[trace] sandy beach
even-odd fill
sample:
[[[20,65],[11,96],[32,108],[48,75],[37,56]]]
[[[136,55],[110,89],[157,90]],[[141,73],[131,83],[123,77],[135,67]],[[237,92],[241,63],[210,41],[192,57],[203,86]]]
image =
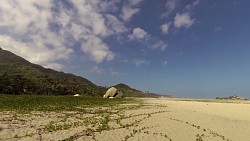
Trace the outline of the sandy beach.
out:
[[[150,98],[146,99],[142,99],[141,103],[118,105],[111,107],[97,107],[87,108],[87,110],[82,112],[77,111],[47,112],[37,112],[23,113],[11,111],[0,112],[0,141],[27,141],[32,140],[52,141],[65,140],[69,141],[73,140],[82,141],[168,141],[166,140],[175,141],[221,141],[225,140],[234,141],[248,141],[250,138],[250,103],[247,101],[232,101],[228,102],[222,101],[203,101],[178,99],[156,98]]]

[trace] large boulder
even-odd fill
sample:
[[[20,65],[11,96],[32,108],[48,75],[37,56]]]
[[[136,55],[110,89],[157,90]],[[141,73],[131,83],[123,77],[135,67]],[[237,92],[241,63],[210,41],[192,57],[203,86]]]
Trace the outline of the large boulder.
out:
[[[123,96],[123,92],[118,90],[118,92],[115,96],[115,98],[122,98]]]
[[[105,98],[122,98],[123,94],[123,93],[114,87],[110,87],[112,88],[109,88],[103,96]]]

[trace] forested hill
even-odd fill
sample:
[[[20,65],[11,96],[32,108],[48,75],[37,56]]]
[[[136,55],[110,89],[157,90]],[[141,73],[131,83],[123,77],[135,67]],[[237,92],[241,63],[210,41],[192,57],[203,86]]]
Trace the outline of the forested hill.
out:
[[[82,77],[67,73],[61,72],[46,68],[42,67],[42,66],[31,63],[23,58],[18,56],[11,52],[0,48],[0,93],[15,94],[25,93],[46,94],[70,94],[81,93],[85,95],[90,95],[94,96],[97,95],[101,95],[105,92],[104,88],[97,86],[90,81]]]
[[[39,65],[33,64],[21,57],[16,55],[10,51],[4,50],[0,48],[0,75],[2,75],[6,73],[10,75],[21,75],[29,79],[35,79],[46,76],[52,79],[55,79],[61,82],[73,83],[77,83],[89,85],[94,85],[92,82],[82,77],[67,73],[60,72],[47,68],[45,68]]]
[[[106,91],[108,89],[100,86],[97,86],[90,81],[82,77],[67,73],[61,72],[56,71],[51,69],[45,68],[39,65],[31,63],[23,58],[18,56],[11,52],[0,48],[0,94],[29,94],[52,95],[67,95],[80,94],[86,96],[102,96]],[[131,88],[127,85],[122,83],[114,86],[123,92],[126,97],[159,97],[160,95],[149,93],[146,94],[141,91]]]

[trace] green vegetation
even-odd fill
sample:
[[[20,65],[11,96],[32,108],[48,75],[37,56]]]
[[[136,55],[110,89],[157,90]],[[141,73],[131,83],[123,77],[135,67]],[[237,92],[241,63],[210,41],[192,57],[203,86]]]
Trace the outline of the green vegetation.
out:
[[[0,48],[0,93],[17,95],[24,94],[47,95],[70,95],[79,94],[85,96],[101,96],[105,93],[107,89],[101,86],[97,86],[90,81],[82,77],[67,73],[61,72],[56,71],[51,69],[45,68],[39,65],[33,64],[21,57],[16,55],[9,51]],[[116,87],[123,92],[125,97],[159,97],[159,95],[148,93],[146,94],[140,91],[133,89],[128,86],[124,84],[119,84],[114,87]]]
[[[69,124],[65,123],[63,125],[57,124],[59,125],[53,125],[55,124],[51,123],[47,125],[46,125],[44,129],[44,131],[53,132],[53,131],[64,130],[71,129],[69,128],[73,127],[73,124]]]
[[[56,80],[60,82],[71,83],[83,84],[88,85],[94,85],[93,83],[86,79],[82,77],[67,73],[61,72],[56,71],[48,68],[45,68],[39,65],[33,64],[21,57],[16,55],[9,51],[0,49],[0,66],[1,70],[0,71],[0,75],[2,75],[6,73],[10,75],[20,75],[24,77],[25,78],[32,80],[43,79],[45,75],[48,78],[46,79],[51,79]]]
[[[71,111],[85,111],[84,107],[99,106],[113,106],[117,104],[122,104],[136,102],[136,100],[132,99],[106,99],[99,97],[83,97],[63,96],[56,96],[36,95],[12,95],[0,94],[0,111],[14,111],[12,110],[19,111],[32,111],[36,110],[41,111],[64,111],[62,110]]]
[[[0,93],[9,94],[23,94],[56,95],[72,95],[77,93],[82,95],[89,96],[102,96],[106,89],[102,87],[97,86],[88,80],[82,77],[67,73],[60,72],[37,65],[33,64],[22,58],[8,51],[0,49]]]
[[[37,78],[36,80],[27,78],[22,75],[10,75],[6,73],[1,76],[0,77],[0,93],[9,94],[16,94],[14,95],[23,94],[29,94],[50,95],[72,95],[77,93],[86,96],[102,96],[105,92],[105,88],[96,86],[94,85],[89,85],[78,83],[61,82],[61,81],[55,79],[51,79],[49,76],[45,76]]]

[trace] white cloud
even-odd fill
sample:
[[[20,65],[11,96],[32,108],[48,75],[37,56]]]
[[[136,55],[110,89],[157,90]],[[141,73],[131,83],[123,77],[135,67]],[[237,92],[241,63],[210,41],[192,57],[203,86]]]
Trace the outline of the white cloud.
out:
[[[143,0],[128,0],[129,5],[135,6],[141,3]]]
[[[111,34],[117,34],[126,32],[127,30],[123,22],[122,22],[116,17],[110,14],[106,14],[105,16],[108,22],[107,21],[107,26],[109,27],[112,32]]]
[[[39,64],[45,66],[43,67],[47,67],[52,68],[57,70],[61,70],[63,67],[61,64],[57,63],[55,63],[57,59],[58,60],[65,59],[69,59],[69,55],[73,52],[71,49],[65,48],[64,47],[54,48],[50,49],[45,46],[42,41],[38,40],[35,41],[37,42],[31,42],[25,43],[21,41],[15,39],[9,36],[4,35],[0,35],[0,43],[2,48],[10,51],[18,55],[23,57],[33,63]]]
[[[67,60],[73,52],[72,46],[76,43],[80,43],[82,49],[85,54],[90,56],[92,60],[98,63],[105,61],[109,61],[113,59],[115,55],[111,50],[109,46],[105,43],[103,39],[112,35],[122,34],[127,30],[122,22],[116,17],[110,13],[118,9],[117,4],[121,2],[118,0],[106,0],[102,1],[94,0],[89,1],[87,0],[80,0],[58,1],[49,0],[37,1],[30,0],[20,1],[14,1],[2,0],[0,3],[0,34],[1,38],[0,41],[2,48],[9,50],[19,55],[32,62],[48,67],[59,69],[63,67],[62,64],[56,63],[62,60]],[[113,5],[113,9],[109,7]]]
[[[178,0],[168,0],[165,5],[166,9],[166,13],[165,11],[162,15],[162,17],[168,17],[174,10],[177,6]]]
[[[194,0],[192,3],[187,5],[186,8],[189,10],[194,9],[200,2],[200,0]]]
[[[177,0],[168,0],[165,5],[165,7],[169,10],[173,10],[175,8],[177,4]]]
[[[139,40],[143,39],[147,37],[147,32],[142,29],[143,28],[138,27],[136,28],[134,28],[133,31],[132,35],[129,35],[129,38],[132,40],[139,39]]]
[[[174,21],[172,22],[175,28],[186,27],[186,28],[190,27],[195,23],[195,19],[193,18],[191,18],[190,14],[195,7],[199,5],[200,1],[201,0],[192,0],[191,3],[187,4],[188,5],[183,5],[182,1],[178,0],[168,0],[165,5],[166,9],[166,11],[160,16],[163,18],[170,18],[169,15],[177,12],[177,13],[174,18]],[[170,25],[166,23],[166,24],[161,25],[161,29],[164,34],[167,34],[169,29],[169,27]],[[179,8],[184,9],[185,12],[181,14],[178,11]]]
[[[170,23],[166,23],[160,26],[160,28],[163,34],[168,34],[171,23],[169,22]]]
[[[161,49],[159,50],[164,51],[167,47],[168,45],[162,41],[160,39],[158,42],[151,46],[151,49]]]
[[[61,64],[55,63],[48,63],[43,67],[48,68],[53,68],[55,70],[60,71],[65,67]]]
[[[95,36],[91,36],[87,37],[84,43],[83,42],[81,47],[84,52],[88,53],[93,60],[98,63],[100,63],[106,60],[107,61],[109,61],[113,59],[115,55],[114,53],[110,51],[106,43],[105,43],[99,38]]]
[[[34,23],[36,24],[32,26],[36,26],[47,27],[47,24],[43,21],[51,18],[51,14],[48,12],[48,8],[51,4],[49,0],[45,0],[42,2],[28,0],[24,2],[16,1],[2,1],[0,2],[1,20],[0,26],[3,26],[7,28],[12,27],[14,27],[13,31],[17,33],[25,33],[30,30],[27,30],[27,26],[31,25],[33,21],[38,20],[42,20],[38,23]],[[36,6],[40,7],[39,10]],[[31,30],[33,29],[32,27]]]
[[[99,7],[100,11],[105,12],[114,12],[118,10],[120,8],[117,6],[120,2],[120,0],[102,0],[101,3],[99,1],[98,5],[98,9]]]
[[[121,16],[121,17],[124,21],[129,22],[135,14],[137,14],[140,10],[137,6],[144,0],[128,0],[128,3],[126,4],[122,7],[122,11],[120,12],[122,12],[120,16]]]
[[[124,6],[122,9],[122,11],[121,18],[125,21],[127,22],[131,20],[132,17],[140,11],[140,9],[138,8],[133,8],[129,6]]]
[[[190,13],[183,13],[181,14],[177,13],[174,19],[174,26],[177,28],[183,27],[187,27],[187,28],[191,26],[195,23],[195,19],[191,19],[190,15],[188,14]]]
[[[142,65],[145,65],[150,63],[146,60],[142,59],[134,59],[132,63],[136,65],[138,67]]]

